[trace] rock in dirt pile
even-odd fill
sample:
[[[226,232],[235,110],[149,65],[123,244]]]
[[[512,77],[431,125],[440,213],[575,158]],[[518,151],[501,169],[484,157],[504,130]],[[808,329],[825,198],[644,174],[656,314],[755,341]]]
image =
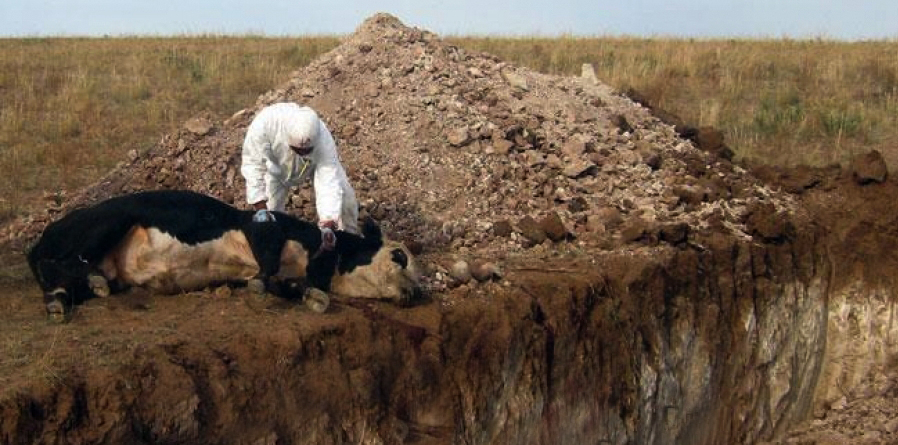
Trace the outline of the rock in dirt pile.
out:
[[[726,159],[703,152],[641,106],[591,77],[567,78],[540,74],[502,61],[488,54],[471,52],[445,42],[433,33],[406,26],[388,13],[371,16],[339,46],[296,72],[281,86],[259,97],[256,104],[219,123],[199,115],[146,153],[130,152],[128,159],[93,186],[69,197],[59,207],[4,228],[4,236],[25,246],[45,224],[65,211],[123,193],[158,188],[190,188],[244,207],[244,182],[239,172],[241,143],[252,116],[265,105],[290,100],[315,108],[335,134],[344,164],[362,204],[362,212],[380,221],[386,234],[425,254],[445,254],[475,261],[479,259],[503,260],[518,254],[536,257],[657,245],[689,243],[700,248],[721,233],[776,240],[791,229],[776,215],[793,210],[793,204]],[[310,185],[304,185],[287,209],[311,220],[315,214]]]

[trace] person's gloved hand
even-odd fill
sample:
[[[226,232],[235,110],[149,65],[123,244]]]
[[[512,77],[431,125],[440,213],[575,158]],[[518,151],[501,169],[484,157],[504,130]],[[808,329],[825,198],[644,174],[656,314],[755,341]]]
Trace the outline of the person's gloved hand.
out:
[[[266,209],[262,209],[256,211],[253,217],[253,222],[274,222],[276,221],[275,217],[273,213]]]
[[[334,230],[337,226],[336,222],[329,220],[319,222],[322,235],[322,249],[327,250],[334,250],[336,243],[336,236]]]

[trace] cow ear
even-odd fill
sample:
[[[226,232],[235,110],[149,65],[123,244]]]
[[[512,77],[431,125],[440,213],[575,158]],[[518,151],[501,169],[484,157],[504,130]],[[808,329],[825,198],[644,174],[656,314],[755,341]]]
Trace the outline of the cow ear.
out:
[[[374,241],[378,242],[382,240],[382,233],[380,227],[371,217],[366,217],[363,223],[362,234],[366,240]]]

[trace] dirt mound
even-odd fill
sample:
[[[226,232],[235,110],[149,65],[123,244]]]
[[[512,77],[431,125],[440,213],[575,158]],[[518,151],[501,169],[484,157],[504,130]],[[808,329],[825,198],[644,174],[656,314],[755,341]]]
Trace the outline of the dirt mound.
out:
[[[281,86],[260,97],[255,105],[220,123],[198,116],[147,153],[131,153],[131,161],[120,166],[95,185],[62,204],[62,211],[126,192],[160,188],[188,188],[213,195],[238,205],[244,205],[244,183],[239,171],[240,148],[246,127],[260,107],[283,100],[311,105],[324,118],[337,138],[341,155],[366,213],[383,222],[386,233],[428,253],[449,252],[473,258],[526,252],[530,255],[545,255],[563,249],[614,249],[629,243],[702,243],[702,237],[716,230],[748,237],[759,232],[748,225],[755,210],[775,213],[792,208],[791,202],[765,187],[739,167],[696,148],[644,108],[596,81],[546,76],[501,61],[488,54],[472,53],[444,42],[430,32],[404,26],[394,17],[383,13],[367,19],[343,44],[296,72]],[[7,238],[31,239],[54,214],[46,214],[5,229]],[[309,186],[304,187],[287,209],[309,218],[315,214]]]

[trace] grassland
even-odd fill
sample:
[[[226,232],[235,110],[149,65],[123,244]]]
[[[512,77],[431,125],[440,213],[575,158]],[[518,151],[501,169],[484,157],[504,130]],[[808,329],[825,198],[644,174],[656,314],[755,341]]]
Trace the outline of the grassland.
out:
[[[254,103],[257,96],[285,80],[290,72],[306,64],[316,56],[338,44],[336,37],[274,38],[208,36],[184,38],[56,38],[0,39],[0,172],[0,221],[32,208],[43,194],[75,189],[90,183],[123,159],[130,149],[147,149],[188,118],[204,110],[221,118]]]
[[[186,119],[203,110],[222,118],[254,102],[258,95],[286,79],[289,73],[340,43],[337,37],[280,38],[204,36],[200,37],[44,38],[0,39],[0,172],[0,221],[33,208],[42,194],[86,186],[123,159],[129,150],[148,148]],[[694,124],[720,127],[739,158],[781,164],[843,162],[854,154],[873,149],[881,150],[892,167],[898,166],[898,40],[850,43],[821,40],[699,40],[610,38],[510,38],[450,36],[448,40],[471,51],[488,51],[510,62],[551,74],[579,75],[583,63],[592,63],[599,79],[619,89],[635,88],[657,105]]]

